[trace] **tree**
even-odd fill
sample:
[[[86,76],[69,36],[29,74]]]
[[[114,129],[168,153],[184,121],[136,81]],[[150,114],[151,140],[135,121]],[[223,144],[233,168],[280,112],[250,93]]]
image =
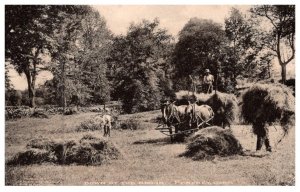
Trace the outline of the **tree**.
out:
[[[15,68],[20,74],[24,73],[26,77],[28,86],[28,92],[30,100],[30,106],[35,107],[35,88],[36,78],[40,70],[44,70],[45,64],[42,59],[47,53],[51,53],[55,47],[55,42],[53,39],[53,32],[57,31],[62,23],[66,14],[82,14],[88,10],[86,6],[70,6],[32,5],[7,5],[5,8],[5,57]],[[70,28],[66,30],[67,34],[71,30]]]
[[[55,80],[51,85],[55,85],[57,92],[57,96],[59,100],[58,104],[63,107],[64,112],[67,105],[67,101],[75,94],[78,95],[79,91],[74,84],[68,77],[72,77],[77,80],[74,74],[74,70],[76,70],[76,65],[75,56],[79,50],[78,46],[76,42],[80,33],[81,25],[81,21],[84,15],[88,13],[91,9],[85,6],[79,6],[75,8],[79,12],[72,11],[64,12],[60,12],[61,23],[59,24],[53,32],[53,43],[51,52],[52,58],[52,62],[57,64],[54,66],[52,66],[51,70],[54,75]]]
[[[116,99],[121,99],[123,105],[123,109],[127,112],[133,112],[157,109],[160,104],[160,100],[166,96],[163,87],[159,86],[164,82],[168,82],[168,77],[167,72],[170,66],[168,62],[171,51],[171,45],[172,37],[168,35],[166,30],[159,28],[159,22],[156,18],[154,21],[143,20],[142,22],[135,24],[131,24],[127,33],[126,36],[118,36],[114,38],[113,44],[109,60],[109,69],[110,75],[116,88],[113,95]],[[166,86],[166,87],[170,85],[170,81]]]
[[[270,49],[275,52],[279,62],[281,69],[282,83],[285,84],[286,80],[286,68],[287,64],[293,60],[295,56],[295,49],[294,45],[295,41],[295,5],[263,5],[259,6],[254,6],[251,10],[254,16],[259,17],[263,17],[268,20],[272,27],[271,34],[271,38],[269,42]]]
[[[112,36],[106,25],[106,22],[104,18],[100,16],[99,12],[95,11],[91,11],[90,13],[86,15],[82,20],[81,38],[77,40],[79,40],[81,50],[76,57],[76,61],[79,65],[80,72],[78,77],[82,82],[87,87],[90,92],[89,94],[93,102],[98,103],[104,104],[110,100],[110,83],[107,78],[107,60],[110,50],[112,42]]]
[[[182,29],[179,34],[179,39],[175,47],[173,55],[173,62],[176,68],[176,77],[182,79],[182,83],[184,83],[183,88],[188,88],[184,86],[187,85],[186,80],[188,79],[189,75],[199,73],[208,67],[214,75],[217,70],[217,62],[220,55],[219,51],[222,46],[225,42],[225,34],[222,28],[221,24],[216,23],[210,20],[194,18],[192,18]]]
[[[266,51],[263,38],[265,36],[255,27],[255,23],[243,16],[241,12],[237,8],[232,8],[231,13],[229,17],[225,19],[225,32],[228,39],[228,44],[222,52],[226,54],[225,59],[223,59],[222,70],[227,76],[232,75],[232,79],[235,81],[238,76],[242,77],[253,78],[265,73],[266,70],[270,70],[269,67],[271,59],[271,54],[267,51]]]
[[[13,64],[19,74],[24,73],[27,79],[29,94],[30,99],[31,97],[31,107],[34,107],[34,92],[35,86],[36,76],[38,72],[37,66],[40,61],[39,55],[41,54],[43,49],[43,45],[47,37],[47,33],[42,22],[47,7],[39,6],[17,6],[7,5],[5,8],[5,56],[8,61]]]
[[[66,106],[72,103],[74,104],[83,105],[94,102],[103,104],[110,99],[110,85],[106,77],[106,61],[110,49],[111,41],[111,34],[107,27],[104,19],[98,12],[91,9],[91,10],[84,14],[80,15],[70,15],[64,19],[64,23],[55,35],[55,40],[60,43],[57,44],[65,47],[59,46],[54,57],[54,61],[59,65],[53,67],[52,70],[55,80],[47,83],[50,90],[58,90],[56,96],[52,95],[54,97],[58,97],[62,106]],[[65,32],[65,28],[73,28],[73,30],[68,33]],[[51,88],[51,86],[56,86],[56,88]]]

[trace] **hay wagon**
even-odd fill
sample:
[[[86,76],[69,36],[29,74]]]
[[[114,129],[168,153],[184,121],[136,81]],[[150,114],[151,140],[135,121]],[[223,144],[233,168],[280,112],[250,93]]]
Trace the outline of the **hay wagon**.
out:
[[[167,136],[170,136],[171,140],[175,137],[181,137],[188,136],[195,132],[208,126],[212,126],[211,122],[214,117],[213,115],[211,118],[205,121],[205,120],[200,121],[202,122],[192,122],[190,126],[189,123],[189,121],[187,120],[177,123],[171,123],[171,125],[169,126],[161,121],[160,121],[155,129],[160,131],[163,134]]]
[[[188,105],[191,103],[197,103],[198,106],[205,105],[209,106],[213,111],[214,116],[211,118],[204,121],[203,120],[197,124],[193,122],[191,126],[187,122],[183,122],[169,123],[169,126],[161,122],[157,125],[156,130],[158,130],[164,134],[171,137],[178,135],[188,135],[199,130],[208,126],[216,125],[224,128],[229,127],[235,120],[237,116],[238,111],[238,101],[235,95],[231,94],[224,93],[217,91],[213,91],[215,92],[209,94],[203,93],[194,93],[190,96],[189,91],[182,90],[175,93],[176,95],[176,102],[177,106],[184,105]]]

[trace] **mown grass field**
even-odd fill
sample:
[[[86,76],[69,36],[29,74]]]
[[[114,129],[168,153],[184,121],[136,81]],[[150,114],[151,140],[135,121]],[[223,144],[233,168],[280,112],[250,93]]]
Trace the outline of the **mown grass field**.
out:
[[[160,115],[159,111],[148,112],[129,115],[121,115],[118,119],[123,120],[134,118],[140,122],[140,126],[138,130],[112,130],[110,139],[122,152],[123,158],[109,162],[111,163],[98,166],[88,166],[68,165],[64,166],[52,164],[48,164],[24,166],[5,166],[5,181],[6,185],[295,185],[295,135],[294,127],[291,131],[280,144],[276,146],[277,141],[281,138],[282,132],[278,126],[276,130],[273,126],[270,129],[271,143],[275,149],[271,154],[264,151],[256,156],[236,156],[224,158],[217,158],[212,161],[194,161],[188,158],[178,156],[185,150],[186,143],[171,143],[169,138],[154,129],[156,125],[153,120]],[[28,142],[32,139],[40,137],[45,137],[58,139],[71,138],[73,139],[80,138],[88,132],[76,132],[76,126],[96,113],[81,113],[76,115],[66,116],[56,115],[48,119],[25,118],[13,121],[7,121],[5,129],[5,159],[7,161],[17,153],[23,150]],[[234,134],[241,143],[244,149],[255,152],[256,138],[250,131],[250,126],[240,125],[234,125],[232,128]],[[103,131],[89,131],[92,135],[102,136]]]

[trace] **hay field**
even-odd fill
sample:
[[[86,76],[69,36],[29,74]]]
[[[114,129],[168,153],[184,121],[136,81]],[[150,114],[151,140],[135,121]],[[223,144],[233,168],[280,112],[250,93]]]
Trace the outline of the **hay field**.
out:
[[[152,111],[150,112],[140,113],[129,115],[121,115],[118,119],[123,120],[134,119],[140,122],[138,130],[112,130],[110,139],[121,152],[123,156],[121,159],[113,160],[106,164],[99,166],[69,165],[43,164],[39,165],[11,166],[6,165],[5,170],[5,184],[8,185],[295,185],[295,131],[293,127],[290,132],[282,142],[276,148],[274,145],[280,138],[282,133],[281,129],[272,127],[270,129],[270,137],[274,152],[268,153],[263,151],[259,154],[254,153],[252,156],[235,156],[223,158],[217,158],[211,161],[194,161],[189,158],[179,156],[185,151],[186,143],[170,143],[169,139],[156,130],[154,130],[155,126],[154,119],[160,115],[160,111]],[[96,113],[82,113],[74,115],[68,116],[55,115],[47,119],[25,118],[14,121],[7,121],[5,129],[5,157],[6,162],[16,154],[24,149],[26,145],[30,140],[41,136],[49,138],[62,139],[79,139],[84,135],[88,133],[98,136],[102,135],[103,131],[76,132],[77,126]],[[255,153],[256,142],[256,138],[251,131],[250,126],[242,125],[233,125],[232,129],[235,136],[240,142],[243,148]]]

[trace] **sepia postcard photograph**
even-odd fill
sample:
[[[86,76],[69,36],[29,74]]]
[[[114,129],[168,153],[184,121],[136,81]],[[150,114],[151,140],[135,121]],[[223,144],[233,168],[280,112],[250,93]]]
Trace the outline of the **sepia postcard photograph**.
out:
[[[263,186],[295,186],[295,72],[296,43],[295,22],[295,4],[250,4],[246,5],[228,4],[135,4],[96,4],[3,4],[4,14],[4,63],[3,70],[5,91],[4,122],[4,186]]]

